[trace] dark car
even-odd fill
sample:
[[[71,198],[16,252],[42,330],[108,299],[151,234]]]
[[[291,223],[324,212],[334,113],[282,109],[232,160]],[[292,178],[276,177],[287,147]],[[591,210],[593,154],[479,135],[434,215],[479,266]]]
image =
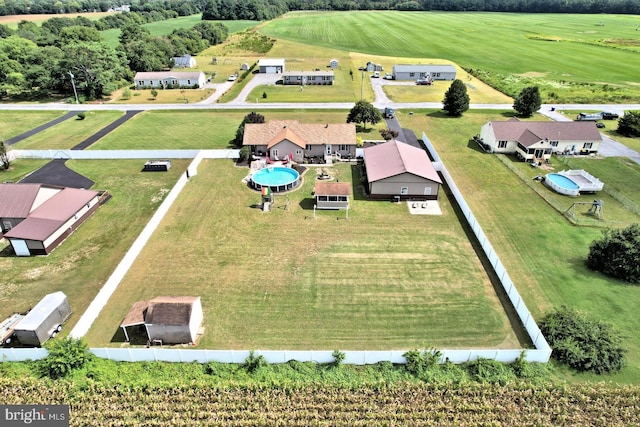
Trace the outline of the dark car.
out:
[[[600,122],[596,123],[596,127],[599,128],[605,128],[605,124],[603,123],[598,123]]]
[[[609,120],[614,120],[619,118],[619,116],[617,113],[607,112],[602,112],[601,115],[602,115],[602,119]]]

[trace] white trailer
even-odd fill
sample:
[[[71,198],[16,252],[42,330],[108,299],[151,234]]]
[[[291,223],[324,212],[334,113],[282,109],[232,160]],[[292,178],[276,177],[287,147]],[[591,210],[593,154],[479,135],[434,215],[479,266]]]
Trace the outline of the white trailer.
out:
[[[34,307],[28,313],[14,328],[14,336],[17,342],[26,346],[40,346],[62,329],[62,325],[69,317],[71,313],[71,309],[67,297],[63,292],[59,291],[47,295]]]

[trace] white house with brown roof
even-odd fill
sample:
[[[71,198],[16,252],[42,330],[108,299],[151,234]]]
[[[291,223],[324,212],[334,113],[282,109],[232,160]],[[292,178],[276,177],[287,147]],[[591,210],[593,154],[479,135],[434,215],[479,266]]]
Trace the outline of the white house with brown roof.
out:
[[[314,187],[314,198],[317,209],[349,209],[349,197],[351,193],[351,183],[329,182],[317,182]]]
[[[283,121],[272,121],[256,124],[246,123],[243,138],[243,146],[249,146],[254,154],[262,155],[267,154],[272,160],[289,159],[299,163],[310,157],[323,158],[327,156],[338,155],[344,158],[355,158],[356,150],[356,133],[355,124],[351,123],[331,124],[302,124],[295,120],[287,120]]]
[[[493,152],[515,154],[520,158],[527,161],[547,161],[553,153],[576,154],[588,154],[597,152],[602,141],[602,137],[596,126],[595,122],[578,121],[574,122],[522,121],[515,118],[504,121],[495,121],[489,122],[482,126],[480,136],[484,144],[490,147]]]
[[[286,71],[282,73],[283,85],[332,85],[334,80],[335,71]]]
[[[149,343],[166,344],[184,344],[195,343],[203,318],[203,312],[200,297],[180,296],[162,296],[146,301],[139,301],[135,303],[125,317],[120,326],[123,330],[126,341],[131,341],[131,333],[135,333],[135,329],[144,327]]]
[[[3,235],[10,243],[16,255],[20,256],[41,255],[46,255],[54,249],[98,208],[101,194],[97,191],[71,188],[56,187],[39,184],[0,184],[0,217],[2,224]]]
[[[440,186],[442,182],[430,159],[424,150],[396,140],[373,146],[364,149],[364,163],[367,182],[367,188],[370,198],[379,199],[402,199],[437,200]]]
[[[200,71],[192,72],[162,71],[162,72],[137,72],[134,78],[135,89],[154,88],[162,88],[166,89],[175,88],[203,88],[206,82],[206,77],[204,73]]]

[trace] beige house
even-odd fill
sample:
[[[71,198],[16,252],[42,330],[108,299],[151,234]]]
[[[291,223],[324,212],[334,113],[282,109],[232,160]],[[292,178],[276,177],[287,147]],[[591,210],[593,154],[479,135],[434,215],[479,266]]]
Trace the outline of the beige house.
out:
[[[46,255],[53,250],[97,209],[100,203],[100,195],[98,191],[50,186],[42,184],[0,184],[0,220],[2,227],[2,234],[10,243],[17,256]]]
[[[579,121],[575,122],[539,122],[519,121],[516,117],[506,121],[497,121],[489,122],[482,126],[480,136],[482,142],[494,152],[514,154],[525,161],[547,161],[553,153],[572,154],[588,154],[597,152],[602,141],[602,137],[594,122]]]
[[[394,140],[371,147],[364,148],[364,163],[367,182],[367,190],[371,199],[420,200],[437,200],[440,186],[442,182],[426,152],[421,149],[396,140]]]
[[[302,124],[295,120],[288,120],[284,121],[271,121],[267,123],[254,124],[248,123],[244,127],[243,146],[249,146],[254,155],[266,155],[272,160],[278,160],[289,159],[299,163],[315,158],[326,159],[326,157],[336,155],[342,158],[355,158],[356,152],[356,135],[355,124],[351,123],[337,124]]]
[[[314,198],[317,209],[349,209],[349,197],[351,193],[351,183],[329,182],[316,182],[314,189]]]

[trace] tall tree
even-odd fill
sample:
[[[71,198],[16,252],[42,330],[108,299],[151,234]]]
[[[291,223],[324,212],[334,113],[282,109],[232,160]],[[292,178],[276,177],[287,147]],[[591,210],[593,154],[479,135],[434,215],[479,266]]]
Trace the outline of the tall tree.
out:
[[[10,165],[10,164],[7,153],[5,144],[3,140],[0,140],[0,167],[5,170],[9,169]]]
[[[539,110],[541,106],[542,102],[538,86],[532,86],[523,88],[513,104],[513,108],[518,112],[518,114],[524,117],[531,117],[533,113]]]
[[[362,123],[365,130],[366,128],[366,124],[370,123],[374,125],[382,120],[382,115],[380,111],[370,103],[364,100],[361,100],[356,102],[356,103],[349,113],[346,122],[349,123]]]
[[[592,242],[586,264],[590,268],[620,280],[632,283],[640,283],[640,225],[633,224],[625,229],[617,230],[604,230],[602,239]]]
[[[466,85],[459,79],[455,79],[446,92],[443,102],[443,110],[450,116],[460,117],[465,111],[469,110],[469,96],[467,93]]]
[[[640,111],[627,111],[618,121],[618,125],[617,132],[623,135],[628,136],[640,136]]]

